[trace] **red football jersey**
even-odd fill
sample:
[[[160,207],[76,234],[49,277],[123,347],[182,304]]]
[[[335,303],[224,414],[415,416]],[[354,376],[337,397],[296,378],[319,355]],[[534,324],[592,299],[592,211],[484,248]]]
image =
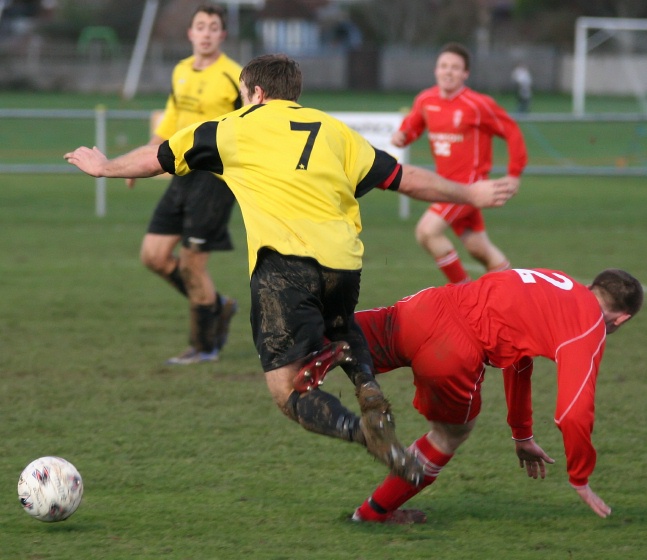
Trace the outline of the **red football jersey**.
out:
[[[570,480],[574,485],[585,485],[595,466],[596,454],[591,441],[594,418],[594,401],[596,380],[605,345],[606,329],[599,303],[591,291],[562,272],[542,269],[513,269],[506,271],[487,274],[471,283],[427,289],[400,301],[392,308],[392,349],[387,346],[382,350],[390,355],[390,365],[409,366],[411,356],[420,355],[422,347],[430,346],[440,352],[463,343],[465,365],[471,353],[472,343],[455,340],[443,340],[445,333],[456,332],[451,326],[457,322],[470,332],[482,350],[482,359],[497,368],[504,368],[505,384],[509,409],[508,419],[515,437],[520,439],[532,435],[532,412],[530,390],[531,358],[541,356],[557,362],[557,396],[555,422],[562,431]],[[420,370],[413,375],[432,382],[435,376],[441,374],[436,364],[420,363]],[[480,373],[481,363],[470,358],[473,372],[461,371],[460,367],[453,366],[455,374],[466,378]],[[450,300],[452,311],[440,304],[441,300]],[[379,355],[373,355],[377,365],[381,361]]]
[[[490,97],[465,87],[451,98],[442,98],[438,86],[424,90],[415,98],[412,109],[402,122],[400,130],[406,133],[407,144],[413,142],[427,129],[431,151],[435,160],[437,173],[446,178],[465,183],[471,183],[477,180],[487,178],[492,166],[492,136],[502,137],[508,145],[508,174],[516,177],[520,176],[527,162],[527,154],[524,140],[520,128],[507,112]]]
[[[596,454],[591,441],[594,419],[594,401],[596,380],[606,341],[606,329],[599,303],[593,293],[586,287],[560,272],[539,269],[534,270],[516,269],[509,271],[485,275],[480,280],[453,290],[458,308],[483,344],[490,365],[503,368],[511,366],[525,357],[543,356],[557,362],[557,397],[555,420],[563,435],[570,481],[575,485],[585,485],[595,466]],[[531,411],[526,409],[530,400],[519,399],[511,403],[510,417],[522,417]],[[515,412],[514,406],[523,408]]]

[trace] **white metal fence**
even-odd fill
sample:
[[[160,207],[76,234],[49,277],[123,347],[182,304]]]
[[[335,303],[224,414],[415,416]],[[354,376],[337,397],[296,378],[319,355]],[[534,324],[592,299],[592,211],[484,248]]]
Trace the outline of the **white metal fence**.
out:
[[[529,145],[530,163],[525,171],[524,175],[549,175],[558,176],[579,175],[612,176],[634,176],[647,177],[647,115],[630,113],[612,114],[586,114],[578,117],[566,113],[514,115],[523,130],[526,141]],[[141,130],[148,132],[150,126],[151,110],[109,110],[99,105],[94,110],[54,109],[0,109],[0,138],[4,128],[1,121],[9,119],[33,119],[42,120],[53,119],[82,120],[93,122],[94,144],[105,153],[109,150],[108,139],[108,124],[111,119],[133,120],[142,122]],[[377,146],[385,150],[391,134],[402,116],[398,113],[334,113],[367,136]],[[4,156],[5,146],[0,145],[0,174],[33,174],[80,173],[76,168],[66,163],[42,163],[33,160],[20,163],[8,162]],[[576,134],[580,148],[590,154],[587,161],[572,151],[578,147],[563,143],[560,133],[565,123],[570,128],[581,127],[581,132]],[[96,183],[96,214],[103,217],[106,213],[106,178],[97,178]],[[493,175],[505,174],[506,169],[500,165],[493,168]],[[403,202],[400,207],[400,216],[408,216],[408,205]],[[410,156],[406,152],[394,154],[404,161]],[[614,159],[609,156],[619,145],[622,149]],[[367,130],[382,136],[382,142],[369,134]],[[11,142],[11,138],[5,138],[4,143]],[[65,149],[60,147],[60,157]]]

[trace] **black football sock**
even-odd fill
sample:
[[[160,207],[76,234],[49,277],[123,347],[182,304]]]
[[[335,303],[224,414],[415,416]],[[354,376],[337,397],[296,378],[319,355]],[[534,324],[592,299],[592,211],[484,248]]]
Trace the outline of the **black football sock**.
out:
[[[184,281],[182,278],[179,268],[179,264],[176,260],[176,265],[172,272],[166,277],[167,281],[176,289],[183,295],[188,297],[188,292],[185,285]]]
[[[330,340],[344,340],[350,345],[351,351],[352,361],[343,363],[340,365],[356,388],[368,382],[375,381],[373,364],[366,340],[360,327],[353,320],[350,324],[348,330],[343,333],[329,333]]]
[[[293,392],[290,396],[286,408],[289,416],[307,430],[316,433],[352,442],[356,441],[362,444],[364,440],[359,423],[359,417],[349,410],[334,396],[319,389],[315,389],[304,393]]]
[[[217,316],[219,315],[222,309],[223,305],[223,296],[221,295],[216,291],[215,294],[215,300],[214,315]]]
[[[208,305],[199,305],[191,306],[191,325],[190,344],[199,351],[209,353],[214,350],[215,340],[215,332],[216,322],[214,312],[214,304]]]

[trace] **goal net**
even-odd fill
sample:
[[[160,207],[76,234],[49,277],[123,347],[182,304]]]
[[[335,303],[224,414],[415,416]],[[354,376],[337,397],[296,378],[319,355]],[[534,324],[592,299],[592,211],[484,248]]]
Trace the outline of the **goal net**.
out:
[[[587,90],[610,94],[630,91],[636,98],[642,113],[647,113],[647,32],[647,19],[625,18],[581,17],[576,20],[575,33],[575,46],[573,80],[573,113],[578,116],[585,114],[585,99]],[[588,56],[594,49],[598,49],[595,55]]]

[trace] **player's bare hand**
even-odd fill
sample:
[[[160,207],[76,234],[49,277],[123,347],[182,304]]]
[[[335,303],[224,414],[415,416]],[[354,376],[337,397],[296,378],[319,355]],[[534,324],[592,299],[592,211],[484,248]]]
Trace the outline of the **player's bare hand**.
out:
[[[611,509],[598,495],[593,492],[588,484],[580,487],[574,487],[574,488],[582,500],[598,515],[603,518],[608,517],[611,513]]]
[[[125,179],[126,186],[130,189],[132,189],[135,187],[136,179],[134,178],[129,178]]]
[[[473,183],[470,187],[470,204],[478,208],[497,207],[503,206],[507,201],[517,193],[518,189],[518,181],[511,181],[509,177],[505,177],[495,180],[483,180]]]
[[[546,474],[545,463],[552,464],[556,461],[547,455],[541,447],[532,439],[521,441],[515,441],[516,453],[519,459],[519,464],[521,468],[525,468],[529,477],[536,479],[540,476],[543,480]]]
[[[402,148],[406,145],[406,136],[405,132],[401,131],[397,131],[392,135],[391,142],[394,146]]]
[[[511,189],[511,196],[516,195],[519,189],[520,181],[519,177],[515,177],[510,175],[505,176],[500,179],[506,181],[509,189]]]
[[[83,146],[71,152],[66,153],[64,157],[67,162],[77,167],[82,171],[94,177],[98,177],[102,176],[103,169],[107,160],[106,156],[96,147],[90,148]]]

